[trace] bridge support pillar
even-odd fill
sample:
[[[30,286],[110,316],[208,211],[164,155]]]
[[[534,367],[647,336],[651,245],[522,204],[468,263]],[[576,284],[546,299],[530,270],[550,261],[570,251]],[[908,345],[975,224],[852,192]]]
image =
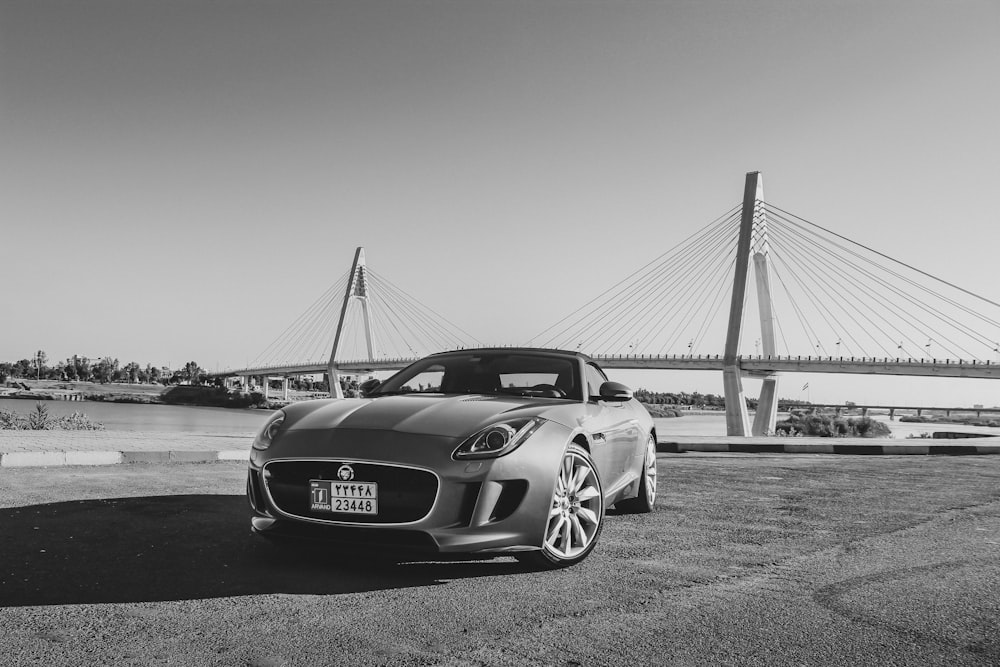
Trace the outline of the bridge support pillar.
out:
[[[739,368],[726,367],[723,371],[723,378],[726,413],[727,435],[746,436],[750,434],[750,422]]]
[[[890,408],[889,413],[889,417],[890,421],[894,421],[895,413],[895,408]]]
[[[726,410],[727,436],[750,436],[751,432],[739,364],[739,348],[742,331],[743,316],[751,249],[754,242],[754,232],[756,204],[762,197],[762,180],[759,172],[748,172],[746,177],[729,319],[723,362],[723,380]],[[776,413],[776,385],[772,375],[765,379],[762,400],[758,402],[758,409],[753,432],[762,434],[769,429],[773,431],[773,417]],[[766,285],[766,275],[758,278],[758,291],[762,282]],[[761,253],[766,254],[766,243],[761,243]],[[765,348],[765,354],[773,354],[773,350]],[[767,307],[769,316],[770,299],[768,294]],[[762,321],[766,310],[761,306]],[[766,267],[766,259],[761,259],[761,263]],[[769,317],[766,325],[772,324]],[[762,237],[766,230],[761,229]]]
[[[375,350],[371,319],[368,305],[368,278],[364,251],[364,247],[357,247],[341,310],[333,345],[328,363],[328,374],[331,398],[344,398],[343,392],[340,386],[336,361],[339,354],[347,312],[352,299],[360,300],[365,331],[367,351],[369,361],[374,360],[375,356]]]
[[[761,332],[761,339],[764,354],[770,356],[776,355],[776,342],[769,273],[768,255],[769,249],[762,215],[759,223],[760,249],[753,258]],[[778,373],[772,373],[764,378],[762,385],[751,435],[758,436],[773,434],[776,428],[778,391]],[[755,190],[755,200],[762,198],[762,184],[758,173],[758,180]]]
[[[344,394],[340,382],[338,370],[336,365],[332,364],[328,367],[327,378],[329,391],[331,398],[344,399]]]
[[[284,376],[283,381],[283,400],[287,401],[289,399],[290,377],[288,376]]]
[[[752,429],[752,435],[761,436],[774,433],[776,428],[778,395],[777,394],[777,378],[774,374],[764,379],[762,385]]]

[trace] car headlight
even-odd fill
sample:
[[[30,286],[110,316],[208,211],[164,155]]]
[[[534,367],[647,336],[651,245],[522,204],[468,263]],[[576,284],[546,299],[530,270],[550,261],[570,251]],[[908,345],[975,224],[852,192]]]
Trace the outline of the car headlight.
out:
[[[539,417],[508,420],[494,424],[478,432],[467,439],[457,448],[453,455],[457,459],[473,459],[494,458],[505,455],[517,448],[537,430],[545,420]]]
[[[279,430],[285,419],[285,413],[280,410],[273,414],[260,430],[254,439],[252,444],[252,448],[258,450],[264,450],[271,446],[274,437]]]

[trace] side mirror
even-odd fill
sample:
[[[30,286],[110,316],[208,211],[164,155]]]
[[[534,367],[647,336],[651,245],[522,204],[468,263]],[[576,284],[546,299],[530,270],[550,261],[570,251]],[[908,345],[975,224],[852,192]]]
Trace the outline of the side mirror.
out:
[[[599,400],[614,402],[623,402],[633,399],[633,394],[632,390],[623,384],[611,381],[602,383],[599,389]]]
[[[361,397],[366,397],[368,396],[381,385],[381,380],[374,378],[367,380],[359,385],[359,389]]]

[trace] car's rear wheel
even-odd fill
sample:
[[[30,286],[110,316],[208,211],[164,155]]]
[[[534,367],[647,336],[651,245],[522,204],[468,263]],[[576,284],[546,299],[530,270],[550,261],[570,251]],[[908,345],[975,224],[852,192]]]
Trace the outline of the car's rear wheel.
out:
[[[656,445],[655,436],[651,433],[647,441],[644,457],[642,475],[640,479],[640,484],[637,497],[618,501],[615,506],[618,510],[631,513],[647,513],[653,510],[656,499],[657,476]]]
[[[561,568],[580,562],[594,549],[603,526],[604,508],[603,490],[598,472],[588,452],[577,444],[570,444],[565,451],[557,473],[555,487],[549,508],[542,550],[524,553],[518,558],[548,568]]]

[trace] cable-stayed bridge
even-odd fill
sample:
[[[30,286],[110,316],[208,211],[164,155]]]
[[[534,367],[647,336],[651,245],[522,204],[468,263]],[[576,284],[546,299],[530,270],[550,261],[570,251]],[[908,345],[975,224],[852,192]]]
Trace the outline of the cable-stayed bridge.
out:
[[[764,199],[760,173],[747,173],[743,201],[644,266],[519,345],[581,350],[610,369],[722,370],[727,409],[727,430],[731,436],[773,432],[776,411],[778,374],[794,372],[978,378],[1000,378],[1000,304],[798,216]],[[218,373],[229,376],[287,376],[323,372],[336,380],[339,374],[398,369],[431,352],[483,345],[474,337],[368,266],[363,249],[358,247],[351,268],[245,368]],[[753,427],[749,422],[741,381],[747,375],[764,379]],[[339,396],[339,381],[330,385]]]

